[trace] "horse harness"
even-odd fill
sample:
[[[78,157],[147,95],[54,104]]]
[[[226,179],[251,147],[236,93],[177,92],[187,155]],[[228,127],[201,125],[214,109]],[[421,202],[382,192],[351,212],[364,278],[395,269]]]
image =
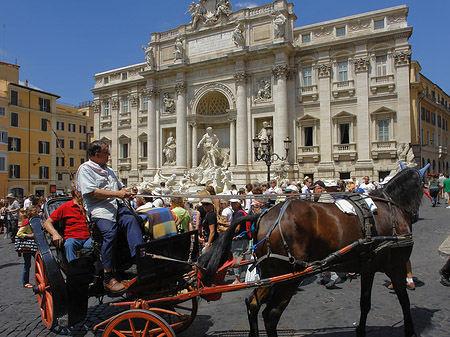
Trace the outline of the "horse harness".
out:
[[[396,228],[397,224],[394,214],[394,209],[392,206],[396,204],[389,196],[383,193],[384,198],[374,197],[370,197],[375,199],[387,202],[390,211],[393,227],[392,236],[378,236],[375,218],[373,213],[364,199],[367,198],[358,193],[354,193],[344,196],[354,207],[360,223],[364,238],[354,242],[348,246],[351,249],[358,247],[366,247],[360,251],[360,255],[375,254],[382,250],[389,248],[397,248],[411,246],[413,245],[412,233],[402,234],[397,234]],[[275,222],[271,227],[266,236],[259,242],[248,249],[253,252],[259,244],[266,242],[267,246],[267,250],[266,254],[259,258],[255,257],[255,261],[250,267],[250,272],[264,260],[270,257],[289,262],[295,269],[300,268],[306,268],[310,266],[316,266],[322,270],[325,265],[329,266],[342,256],[341,251],[334,252],[321,261],[307,262],[298,260],[291,254],[290,249],[284,237],[281,224],[281,220],[291,201],[289,198],[284,203]],[[282,241],[282,245],[286,252],[287,256],[273,253],[270,246],[270,236],[277,226],[279,227],[280,236]],[[259,227],[259,224],[262,218],[270,209],[265,209],[257,221],[253,235],[256,239],[256,233]]]

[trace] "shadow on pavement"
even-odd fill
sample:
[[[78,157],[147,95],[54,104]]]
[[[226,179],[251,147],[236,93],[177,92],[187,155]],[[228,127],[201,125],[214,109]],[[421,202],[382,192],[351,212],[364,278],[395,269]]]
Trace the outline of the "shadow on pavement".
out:
[[[17,263],[8,263],[1,265],[0,264],[0,269],[6,268],[14,266],[23,264],[23,262],[19,262]]]
[[[304,329],[281,329],[277,330],[279,337],[310,336],[333,337],[346,337],[355,335],[355,331],[356,327],[350,326],[345,327],[334,327],[326,328]],[[413,307],[411,310],[415,325],[415,329],[418,336],[420,335],[431,326],[431,322],[435,312],[440,311],[423,308]],[[389,326],[367,326],[366,328],[367,336],[380,337],[394,337],[403,336],[404,332],[403,320]],[[201,336],[222,337],[243,337],[248,335],[249,331],[247,330],[235,330],[231,331],[220,331],[204,335]],[[266,335],[261,326],[260,327],[260,336],[265,337]]]

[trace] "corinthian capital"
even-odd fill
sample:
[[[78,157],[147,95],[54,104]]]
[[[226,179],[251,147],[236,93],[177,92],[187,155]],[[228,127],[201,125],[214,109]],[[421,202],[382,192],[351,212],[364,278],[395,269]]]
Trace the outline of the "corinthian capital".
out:
[[[411,56],[411,50],[406,50],[408,51],[394,52],[393,55],[395,61],[395,65],[396,67],[410,64]]]
[[[147,98],[153,98],[158,96],[159,95],[159,91],[154,88],[146,88],[142,91],[149,97]]]
[[[355,72],[367,72],[369,69],[370,61],[368,57],[364,57],[355,59],[352,60],[355,66]]]
[[[130,98],[131,106],[133,106],[134,107],[138,105],[138,96],[135,94],[131,94],[129,100]]]
[[[94,101],[93,107],[94,113],[96,113],[100,112],[100,109],[101,105],[99,101]]]
[[[284,76],[288,80],[290,69],[288,65],[278,65],[272,69],[272,72],[275,79],[276,80],[283,77]]]
[[[319,77],[330,77],[331,75],[331,64],[327,63],[325,64],[321,64],[317,66],[317,68],[319,72]]]
[[[237,72],[236,74],[235,72],[234,78],[236,83],[247,83],[249,81],[250,77],[246,72]]]
[[[181,94],[185,92],[187,88],[187,83],[184,81],[176,83],[175,88],[175,92],[176,90],[177,94]]]
[[[112,109],[117,109],[119,105],[119,100],[118,98],[115,98],[111,99],[111,105]]]

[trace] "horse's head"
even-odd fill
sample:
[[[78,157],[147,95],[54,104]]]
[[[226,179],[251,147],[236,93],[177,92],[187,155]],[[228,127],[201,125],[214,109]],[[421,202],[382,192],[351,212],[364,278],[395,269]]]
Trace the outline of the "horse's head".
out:
[[[429,167],[429,163],[423,168],[419,170],[404,167],[401,163],[402,170],[395,175],[384,187],[382,190],[387,195],[406,212],[411,214],[419,209],[423,194],[423,190],[422,179],[425,172]]]

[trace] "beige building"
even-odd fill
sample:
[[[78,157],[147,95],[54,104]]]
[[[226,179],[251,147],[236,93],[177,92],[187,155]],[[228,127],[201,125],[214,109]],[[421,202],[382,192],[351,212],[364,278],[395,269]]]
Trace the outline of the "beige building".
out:
[[[429,162],[431,166],[428,172],[433,173],[449,173],[449,163],[448,150],[450,134],[449,130],[450,112],[450,96],[446,93],[436,84],[426,77],[421,71],[422,69],[417,61],[413,61],[411,65],[411,111],[413,112],[412,127],[413,143],[417,162],[424,166]]]
[[[293,143],[285,168],[290,179],[299,179],[306,175],[324,179],[335,179],[369,175],[375,180],[383,177],[396,168],[398,156],[409,149],[412,139],[410,124],[410,46],[408,41],[413,29],[407,23],[408,7],[400,6],[295,28],[296,17],[293,4],[280,0],[256,8],[233,11],[230,3],[208,0],[190,4],[191,22],[168,31],[151,34],[151,40],[144,48],[142,63],[95,74],[94,124],[95,138],[105,140],[111,144],[111,165],[125,183],[132,184],[151,179],[159,167],[164,174],[175,174],[179,177],[200,165],[204,153],[199,144],[208,127],[212,127],[221,147],[229,152],[229,168],[236,183],[266,179],[266,164],[255,160],[252,139],[262,131],[264,121],[272,124],[274,151],[281,156],[285,153],[283,141],[289,136]],[[168,142],[177,143],[171,151]],[[271,169],[276,172],[278,163]]]

